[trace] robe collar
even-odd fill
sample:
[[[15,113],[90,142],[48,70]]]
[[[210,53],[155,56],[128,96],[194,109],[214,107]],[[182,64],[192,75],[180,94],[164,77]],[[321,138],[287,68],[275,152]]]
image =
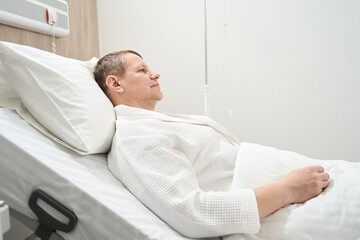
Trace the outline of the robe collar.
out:
[[[119,105],[114,108],[117,116],[117,120],[137,120],[156,119],[165,122],[174,122],[191,124],[196,125],[209,126],[222,135],[230,142],[235,145],[240,145],[239,140],[234,136],[226,129],[216,122],[210,118],[205,116],[197,115],[191,115],[177,114],[148,110],[139,108],[131,107],[124,105]]]

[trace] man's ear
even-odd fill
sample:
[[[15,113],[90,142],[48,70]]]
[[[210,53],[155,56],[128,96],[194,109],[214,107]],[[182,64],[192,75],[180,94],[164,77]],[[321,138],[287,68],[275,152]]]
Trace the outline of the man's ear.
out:
[[[109,91],[114,92],[120,93],[124,93],[124,89],[122,88],[120,84],[120,80],[118,79],[119,78],[113,75],[108,75],[110,76],[107,76],[106,80],[106,84],[108,88]]]

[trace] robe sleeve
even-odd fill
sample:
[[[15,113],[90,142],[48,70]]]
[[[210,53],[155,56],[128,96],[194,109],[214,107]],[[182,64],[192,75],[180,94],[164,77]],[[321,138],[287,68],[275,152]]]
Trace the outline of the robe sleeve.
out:
[[[193,167],[174,138],[154,132],[149,133],[143,132],[133,132],[125,134],[117,132],[114,137],[112,149],[108,156],[108,163],[110,171],[144,204],[164,221],[184,236],[194,238],[219,236],[237,233],[256,233],[260,227],[260,223],[255,195],[252,189],[218,192],[205,192],[200,189]]]

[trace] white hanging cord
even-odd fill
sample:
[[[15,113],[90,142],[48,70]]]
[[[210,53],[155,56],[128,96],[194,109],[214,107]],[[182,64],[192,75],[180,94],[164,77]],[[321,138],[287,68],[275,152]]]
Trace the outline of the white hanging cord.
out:
[[[203,89],[204,95],[204,114],[205,116],[209,116],[208,96],[209,87],[208,82],[208,72],[207,59],[208,61],[207,52],[207,13],[206,0],[204,0],[204,27],[205,47],[205,78],[204,91]]]
[[[55,10],[51,8],[47,8],[46,11],[47,23],[51,26],[52,36],[52,52],[55,53],[56,53],[56,44],[55,39],[56,41],[55,34],[55,26],[57,23],[58,18],[57,14]]]
[[[51,26],[52,32],[52,51],[55,55],[56,51],[56,44],[55,39],[56,41],[55,34],[55,24],[54,22]]]

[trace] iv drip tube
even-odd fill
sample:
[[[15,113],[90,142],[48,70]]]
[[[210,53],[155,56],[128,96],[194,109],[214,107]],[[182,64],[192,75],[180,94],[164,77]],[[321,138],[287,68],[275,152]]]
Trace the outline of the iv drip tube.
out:
[[[206,0],[204,0],[204,33],[205,37],[204,41],[205,49],[205,82],[203,91],[204,93],[204,114],[205,116],[209,116],[208,97],[209,86],[208,83],[208,75],[207,56],[207,13]]]

